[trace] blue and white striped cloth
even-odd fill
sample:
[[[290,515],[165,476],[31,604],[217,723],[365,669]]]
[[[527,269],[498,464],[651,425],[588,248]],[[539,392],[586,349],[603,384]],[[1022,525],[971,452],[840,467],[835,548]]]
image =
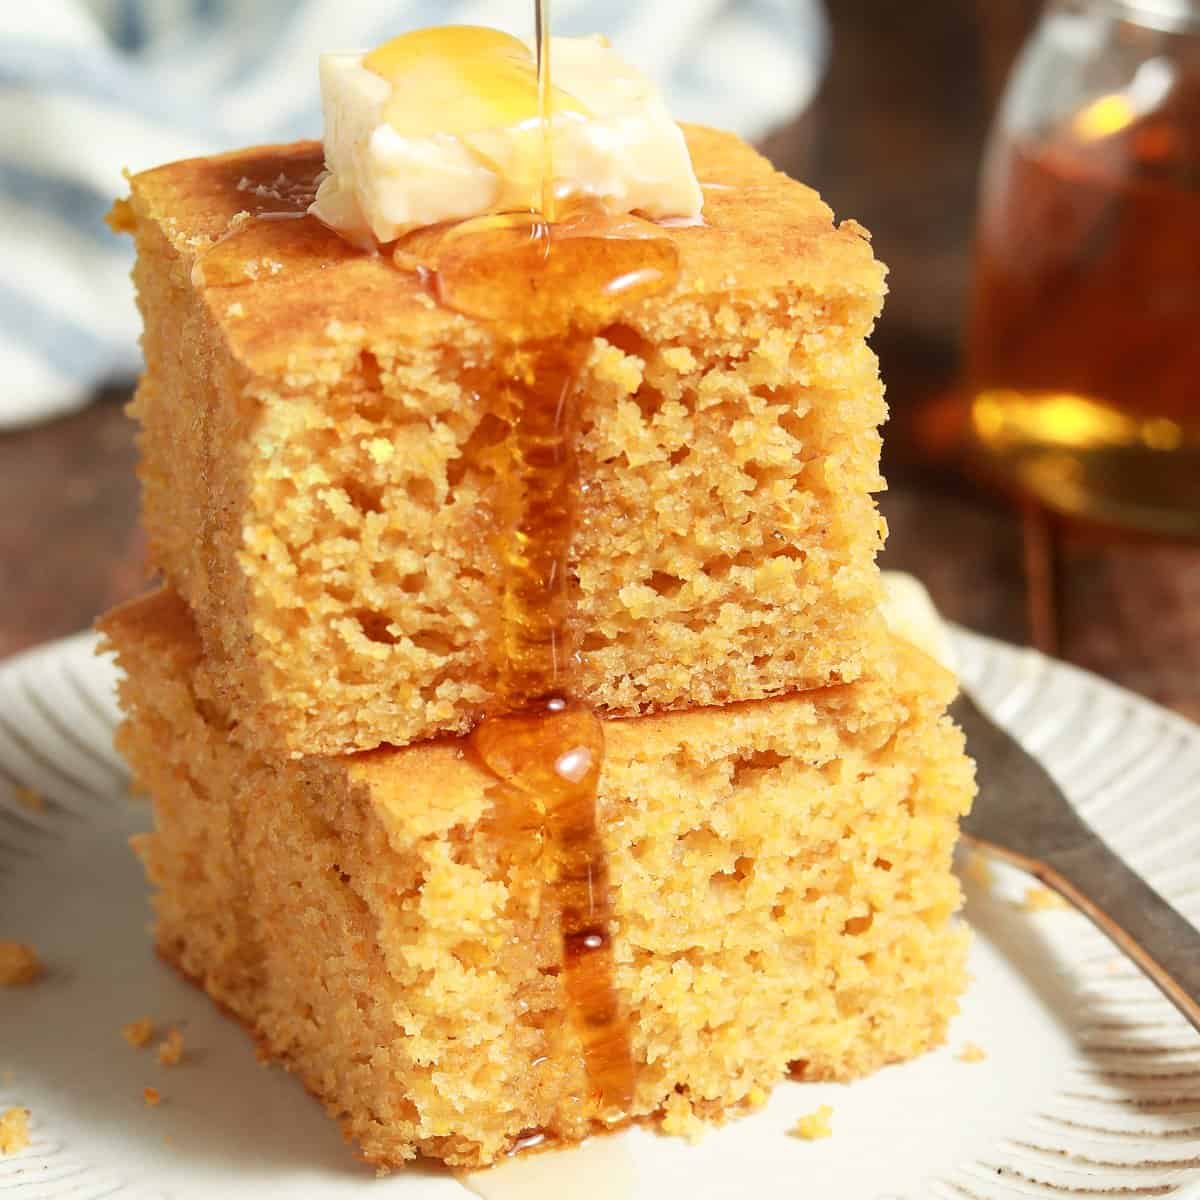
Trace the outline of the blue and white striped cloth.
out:
[[[132,248],[107,230],[102,219],[113,198],[124,191],[122,168],[136,171],[165,161],[255,143],[321,135],[316,60],[320,51],[370,46],[408,28],[452,22],[494,25],[528,37],[532,23],[530,0],[0,0],[0,379],[0,428],[18,426],[77,408],[103,383],[130,379],[139,369],[138,325],[127,275]],[[556,34],[605,32],[625,55],[659,80],[677,117],[733,128],[751,139],[802,109],[813,93],[824,63],[827,39],[819,0],[553,0]]]

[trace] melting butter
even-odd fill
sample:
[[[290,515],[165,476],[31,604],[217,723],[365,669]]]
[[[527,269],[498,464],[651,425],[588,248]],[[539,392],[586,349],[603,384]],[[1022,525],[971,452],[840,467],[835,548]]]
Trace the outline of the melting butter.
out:
[[[544,162],[553,162],[552,198],[557,202],[585,201],[613,214],[637,212],[650,218],[698,218],[704,202],[683,135],[654,85],[599,38],[552,38],[554,66],[548,157],[539,120],[536,62],[527,44],[500,31],[470,26],[449,26],[407,33],[368,53],[322,55],[320,66],[327,170],[311,212],[354,242],[388,243],[421,227],[495,213],[542,210]]]

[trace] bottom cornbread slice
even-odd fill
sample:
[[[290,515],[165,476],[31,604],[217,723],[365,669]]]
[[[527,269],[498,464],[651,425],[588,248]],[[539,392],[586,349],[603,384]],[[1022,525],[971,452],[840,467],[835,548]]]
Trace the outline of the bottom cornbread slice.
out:
[[[492,803],[490,781],[459,739],[338,757],[269,761],[237,745],[237,733],[193,687],[200,649],[182,602],[162,592],[112,613],[102,624],[126,673],[120,746],[154,805],[156,830],[136,843],[156,892],[158,951],[244,1022],[265,1050],[298,1074],[373,1163],[397,1166],[419,1154],[462,1166],[488,1164],[534,1130],[566,1140],[587,1135],[586,1081],[562,996],[555,914],[541,901],[536,836],[513,839]],[[931,661],[898,641],[886,676],[779,699],[608,722],[599,809],[615,892],[616,985],[628,1012],[638,1075],[634,1114],[683,1134],[761,1101],[785,1075],[844,1080],[921,1052],[941,1041],[964,984],[965,930],[951,918],[960,900],[950,855],[974,786],[961,735],[943,714],[954,680]]]

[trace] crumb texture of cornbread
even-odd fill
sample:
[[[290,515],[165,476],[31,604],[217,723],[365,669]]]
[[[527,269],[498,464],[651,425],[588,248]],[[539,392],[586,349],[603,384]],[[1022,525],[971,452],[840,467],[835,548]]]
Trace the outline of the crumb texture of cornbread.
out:
[[[19,1107],[10,1107],[0,1115],[0,1155],[16,1154],[27,1148],[30,1142],[28,1123],[29,1110]]]
[[[493,387],[496,330],[435,305],[416,275],[354,250],[316,222],[249,220],[248,212],[283,208],[306,196],[323,162],[319,145],[307,142],[179,163],[137,175],[111,222],[134,233],[147,369],[131,409],[141,427],[143,513],[152,559],[192,608],[206,652],[206,690],[239,720],[239,738],[277,754],[331,754],[465,730],[495,704],[492,648],[501,624],[496,531],[507,420]],[[875,359],[865,340],[881,307],[885,277],[860,226],[834,220],[815,192],[786,178],[732,135],[694,127],[686,133],[706,194],[706,226],[662,229],[680,252],[680,284],[670,293],[635,305],[596,337],[581,380],[580,507],[571,567],[580,660],[575,691],[602,712],[624,715],[752,699],[859,677],[882,641],[876,556],[884,527],[874,504],[884,403]]]
[[[125,673],[119,746],[154,803],[156,829],[136,844],[154,886],[158,951],[241,1019],[268,1053],[296,1072],[372,1162],[393,1167],[419,1154],[464,1167],[490,1163],[531,1130],[575,1140],[589,1131],[579,1046],[564,1013],[556,916],[543,907],[537,834],[514,843],[493,801],[495,787],[457,737],[331,758],[269,759],[229,738],[229,721],[193,688],[200,646],[185,605],[166,590],[106,617],[103,627]],[[974,783],[960,733],[943,714],[954,680],[926,656],[896,641],[894,673],[759,702],[606,721],[606,759],[597,801],[615,901],[615,985],[628,1012],[638,1076],[633,1115],[685,1136],[762,1103],[766,1091],[786,1076],[842,1081],[920,1053],[941,1041],[965,981],[966,930],[952,917],[961,897],[950,863],[959,817],[969,805]]]
[[[803,1140],[813,1141],[830,1137],[832,1133],[830,1122],[833,1111],[831,1107],[826,1105],[821,1105],[814,1111],[799,1118],[792,1132],[797,1137]]]
[[[170,1029],[157,1048],[156,1056],[160,1064],[168,1067],[177,1066],[184,1058],[184,1040],[181,1033],[175,1029]]]
[[[154,1024],[152,1018],[145,1016],[125,1024],[121,1030],[121,1034],[128,1044],[135,1048],[141,1048],[147,1045],[154,1035]]]

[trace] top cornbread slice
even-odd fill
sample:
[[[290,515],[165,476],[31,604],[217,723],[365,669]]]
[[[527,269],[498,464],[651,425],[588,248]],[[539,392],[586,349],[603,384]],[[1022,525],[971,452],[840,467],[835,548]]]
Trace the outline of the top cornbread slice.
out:
[[[495,548],[496,446],[507,430],[488,396],[497,330],[437,306],[416,275],[351,247],[311,220],[246,221],[240,214],[293,208],[311,193],[323,161],[318,143],[298,143],[173,164],[135,176],[113,223],[134,233],[147,369],[131,411],[141,423],[143,514],[153,560],[191,606],[205,650],[207,685],[238,721],[237,737],[277,754],[336,753],[465,729],[491,705],[500,577]],[[885,413],[875,360],[864,342],[883,300],[883,272],[859,226],[834,224],[827,206],[731,135],[693,127],[687,137],[706,194],[705,226],[662,230],[678,247],[682,274],[674,290],[633,306],[596,338],[583,377],[580,519],[571,564],[580,651],[576,691],[602,710],[621,714],[743,700],[860,677],[880,645],[876,556],[883,526],[869,493],[879,488],[877,427]],[[204,254],[233,227],[238,235]]]

